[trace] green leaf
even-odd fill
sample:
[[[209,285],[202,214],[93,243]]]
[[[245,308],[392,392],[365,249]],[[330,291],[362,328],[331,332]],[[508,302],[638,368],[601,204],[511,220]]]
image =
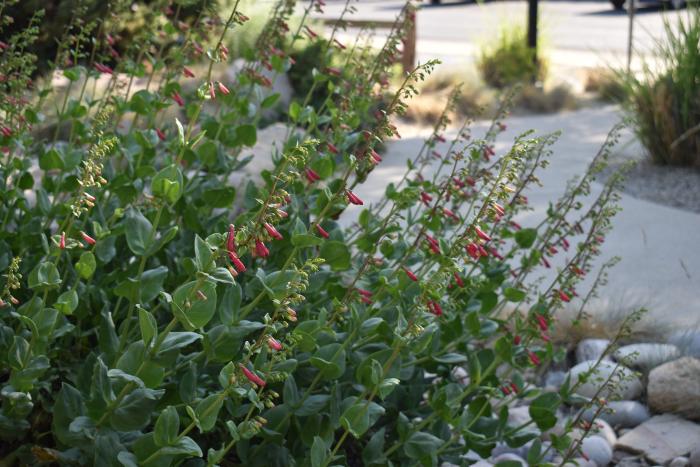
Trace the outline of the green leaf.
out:
[[[302,248],[319,245],[324,242],[321,238],[311,234],[303,233],[292,235],[291,241],[292,245],[297,247]]]
[[[239,142],[245,146],[251,147],[255,145],[257,140],[257,130],[255,125],[247,124],[237,126],[236,131],[236,136]]]
[[[118,431],[134,431],[144,429],[150,422],[152,413],[159,399],[166,392],[163,390],[156,390],[145,388],[139,388],[134,390],[125,397],[113,412],[110,418],[110,422],[113,428]]]
[[[71,315],[78,305],[78,296],[75,290],[72,289],[63,293],[58,297],[56,302],[54,306],[57,310],[66,315]]]
[[[50,150],[40,155],[39,160],[39,167],[43,170],[49,170],[58,169],[60,170],[64,168],[64,162],[61,154],[55,149],[50,149]]]
[[[139,292],[139,297],[140,302],[145,304],[155,299],[163,288],[163,283],[168,273],[168,268],[164,266],[159,266],[159,267],[146,271],[141,275],[141,279],[138,284]]]
[[[125,234],[128,246],[133,253],[137,255],[142,256],[147,252],[153,240],[152,235],[152,223],[137,210],[133,208],[130,208],[126,211],[124,224],[125,228]]]
[[[561,403],[561,398],[557,393],[549,392],[542,394],[533,400],[529,408],[529,413],[532,419],[540,430],[544,431],[554,427],[557,421],[556,413]]]
[[[323,243],[320,252],[320,256],[325,259],[327,264],[329,264],[334,271],[341,271],[349,269],[351,265],[351,254],[349,249],[345,243],[338,241],[327,241]]]
[[[12,345],[11,345],[8,356],[8,362],[13,370],[22,370],[27,365],[31,351],[29,343],[23,338],[19,336],[14,336]]]
[[[194,247],[197,270],[201,272],[209,272],[214,265],[213,257],[214,258],[211,248],[206,241],[202,239],[199,235],[196,235]]]
[[[436,450],[443,444],[443,440],[429,433],[421,432],[417,432],[409,437],[404,446],[404,450],[407,456],[414,459],[423,459],[435,456]]]
[[[49,290],[57,287],[62,283],[58,270],[53,262],[44,261],[38,264],[30,273],[28,279],[28,287],[37,291]]]
[[[198,421],[198,426],[201,432],[206,432],[213,429],[217,421],[219,412],[223,404],[224,398],[217,394],[211,394],[197,404],[195,411]]]
[[[346,366],[346,352],[338,342],[321,347],[310,359],[310,363],[321,371],[322,376],[327,380],[336,379],[344,374]]]
[[[172,308],[174,314],[181,322],[186,329],[191,330],[204,327],[212,318],[216,312],[217,299],[216,286],[214,282],[208,281],[201,282],[197,281],[193,281],[180,286],[173,295]],[[197,294],[198,290],[203,295]]]
[[[311,448],[310,453],[311,467],[320,467],[324,465],[323,463],[327,456],[330,452],[326,444],[321,437],[315,435]]]
[[[301,112],[301,108],[300,104],[296,101],[292,101],[289,107],[288,114],[292,122],[297,122],[299,118]]]
[[[173,445],[176,443],[179,432],[180,422],[179,416],[176,408],[172,406],[168,406],[159,416],[156,422],[153,434],[155,444],[160,447]]]
[[[341,425],[351,433],[354,437],[359,439],[378,419],[386,411],[383,407],[376,403],[363,400],[356,401],[356,398],[351,398],[352,403],[343,413],[340,419]]]
[[[532,228],[526,228],[515,232],[515,238],[516,242],[521,248],[526,249],[532,247],[536,239],[537,235],[537,230]]]
[[[175,121],[178,133],[178,136],[181,147],[185,145],[185,132],[182,123],[176,117]]]
[[[138,309],[139,319],[139,324],[142,338],[146,346],[148,347],[153,339],[153,338],[157,336],[157,323],[155,317],[147,310],[143,308],[139,307]]]
[[[79,260],[75,265],[76,270],[82,278],[86,280],[90,278],[94,273],[96,269],[96,262],[95,257],[92,252],[87,251],[82,253]]]
[[[526,291],[510,287],[506,287],[503,291],[503,294],[506,299],[512,302],[519,302],[525,299],[526,295]]]
[[[153,178],[151,184],[151,188],[153,195],[164,199],[171,204],[176,203],[182,195],[184,187],[184,180],[183,175],[179,167],[173,164],[160,170]]]
[[[298,416],[307,416],[316,414],[322,411],[327,404],[330,399],[329,395],[311,395],[304,401],[299,409],[294,412]]]

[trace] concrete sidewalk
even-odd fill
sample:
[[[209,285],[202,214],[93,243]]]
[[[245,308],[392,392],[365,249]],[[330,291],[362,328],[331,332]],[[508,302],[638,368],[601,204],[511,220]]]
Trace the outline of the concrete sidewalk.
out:
[[[613,256],[621,256],[621,262],[610,271],[608,284],[599,289],[599,298],[591,303],[591,312],[613,313],[642,306],[649,309],[648,318],[680,328],[700,324],[700,215],[638,199],[623,194],[620,203],[623,210],[613,220],[614,227],[601,248],[600,264]],[[544,217],[549,202],[555,200],[564,192],[567,180],[582,173],[603,142],[609,130],[620,118],[617,107],[605,106],[552,115],[515,117],[507,120],[508,130],[500,136],[496,149],[497,153],[504,153],[517,134],[533,128],[539,135],[562,130],[562,136],[554,146],[550,166],[538,174],[544,187],[530,189],[527,195],[534,210],[517,219],[525,225],[535,225]],[[413,158],[430,131],[425,129],[402,134],[403,139],[389,144],[384,161],[357,192],[366,203],[380,200],[388,183],[399,181],[406,167],[406,159]],[[642,150],[628,133],[618,145],[619,151],[637,153]],[[474,125],[474,135],[482,135],[488,123],[480,122]],[[596,184],[593,191],[599,190],[601,186]],[[578,290],[586,291],[585,283]],[[558,258],[561,263],[564,259],[561,253]]]

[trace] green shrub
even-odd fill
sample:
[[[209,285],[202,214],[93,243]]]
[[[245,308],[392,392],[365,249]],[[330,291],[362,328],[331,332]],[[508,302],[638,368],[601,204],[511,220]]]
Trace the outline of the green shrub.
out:
[[[700,13],[696,7],[689,7],[685,18],[680,17],[676,25],[665,21],[665,36],[657,41],[656,56],[659,63],[646,65],[640,76],[623,72],[618,73],[619,78],[625,89],[626,99],[626,110],[634,122],[635,132],[653,161],[659,164],[700,166],[700,82]]]
[[[370,62],[362,49],[349,54],[343,68],[331,70],[321,62],[313,81],[330,92],[320,107],[293,102],[288,109],[288,136],[274,153],[260,123],[260,113],[277,102],[261,69],[268,64],[276,76],[290,69],[289,53],[300,30],[283,28],[291,13],[288,0],[279,3],[257,43],[257,58],[230,82],[214,81],[231,58],[224,44],[228,32],[249,20],[236,7],[225,17],[206,15],[182,27],[177,17],[158,15],[166,40],[183,46],[157,48],[148,70],[135,67],[133,55],[117,62],[114,69],[90,57],[103,57],[103,41],[81,41],[77,46],[86,64],[56,68],[80,93],[66,94],[57,107],[42,112],[44,100],[58,92],[50,83],[27,85],[35,64],[25,56],[39,33],[33,27],[3,46],[0,64],[2,98],[0,136],[0,457],[5,465],[169,466],[174,465],[439,465],[442,461],[459,462],[469,450],[487,458],[499,443],[517,447],[533,441],[527,460],[534,466],[556,451],[566,461],[578,456],[579,443],[545,432],[554,426],[558,409],[576,398],[568,384],[559,393],[546,393],[529,382],[534,369],[564,356],[548,341],[554,311],[570,301],[585,303],[587,291],[575,289],[595,258],[614,214],[618,178],[614,177],[585,204],[592,182],[607,157],[615,131],[587,172],[570,185],[535,227],[519,226],[514,217],[529,210],[523,191],[539,181],[535,173],[546,166],[556,135],[519,135],[511,149],[497,155],[493,148],[505,109],[481,139],[465,125],[449,136],[446,115],[460,97],[455,92],[399,183],[379,181],[386,194],[377,205],[364,206],[356,191],[382,160],[375,150],[385,140],[399,135],[391,120],[404,112],[419,83],[434,69],[432,60],[411,71],[380,112],[372,110],[385,98],[386,71],[395,62],[412,10],[407,9],[382,50]],[[529,403],[532,422],[519,427],[508,423],[509,407]],[[247,181],[236,178],[250,161],[270,163]],[[561,268],[545,289],[539,276],[551,263]],[[37,130],[51,122],[70,130],[45,136]],[[241,155],[257,146],[255,158]]]
[[[489,85],[498,89],[521,83],[529,82],[535,79],[541,81],[546,77],[546,61],[541,55],[535,65],[533,50],[527,46],[527,33],[523,27],[516,25],[506,25],[501,28],[494,42],[483,46],[477,64],[483,80]]]

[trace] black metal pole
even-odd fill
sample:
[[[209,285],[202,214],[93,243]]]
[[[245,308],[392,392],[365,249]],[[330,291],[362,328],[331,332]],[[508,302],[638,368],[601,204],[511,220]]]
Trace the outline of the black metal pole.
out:
[[[536,71],[538,69],[537,46],[537,39],[538,33],[537,29],[538,21],[538,0],[528,0],[528,35],[527,39],[528,43],[528,47],[532,50],[535,69]],[[535,76],[533,76],[533,81],[536,81],[537,77],[537,72],[535,72]]]

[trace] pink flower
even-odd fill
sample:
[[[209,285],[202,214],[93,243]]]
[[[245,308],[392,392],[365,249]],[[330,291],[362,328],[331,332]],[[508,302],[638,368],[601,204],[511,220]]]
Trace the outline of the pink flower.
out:
[[[371,150],[370,155],[370,156],[375,164],[379,164],[383,160],[375,150]]]
[[[571,299],[570,298],[564,291],[560,290],[559,289],[558,294],[559,298],[563,301],[566,302],[570,302]]]
[[[189,68],[185,67],[183,69],[183,73],[185,77],[192,78],[196,77],[195,76],[194,74]]]
[[[83,239],[85,241],[90,245],[94,245],[96,244],[96,240],[83,231],[80,232]]]
[[[541,315],[536,315],[536,319],[538,323],[538,325],[541,331],[547,331],[548,329],[548,324],[546,319]]]
[[[156,128],[155,131],[158,137],[161,141],[165,141],[166,140],[166,136],[164,132],[160,129]]]
[[[224,83],[218,82],[218,88],[221,93],[225,95],[226,95],[230,94],[230,90],[223,84]]]
[[[268,336],[267,342],[268,346],[271,350],[278,351],[282,350],[282,345],[279,341],[274,338],[270,336],[269,338]]]
[[[514,221],[510,221],[510,225],[516,230],[520,230],[521,229],[521,225],[518,223]]]
[[[61,249],[65,249],[66,245],[66,236],[65,232],[62,232],[60,237],[59,244],[59,248]]]
[[[468,254],[472,259],[477,260],[481,257],[478,245],[476,243],[472,242],[472,243],[468,244],[466,248]]]
[[[173,95],[172,93],[171,97],[180,107],[184,106],[184,101],[178,92],[173,92]]]
[[[213,101],[216,97],[216,94],[214,86],[212,82],[209,82],[209,91],[210,97]]]
[[[351,191],[350,190],[346,190],[346,195],[348,200],[351,204],[358,205],[362,205],[364,204],[362,200],[358,197]]]
[[[475,226],[475,231],[478,237],[482,240],[487,242],[491,240],[491,237],[482,230],[479,226]]]
[[[372,292],[369,291],[365,289],[359,288],[357,288],[358,293],[363,296],[368,298],[372,296]]]
[[[454,272],[453,275],[456,282],[459,287],[464,287],[464,285],[465,285],[463,280],[457,272]]]
[[[109,67],[105,65],[98,63],[94,63],[94,68],[98,70],[100,73],[107,74],[113,74],[113,70]]]
[[[529,360],[530,360],[532,364],[536,366],[540,364],[541,363],[540,359],[534,352],[529,350],[528,353]]]
[[[410,270],[408,268],[404,267],[403,268],[403,269],[410,280],[417,282],[418,280],[417,276]]]
[[[316,229],[320,235],[324,238],[329,238],[329,233],[319,225],[317,223],[316,228]]]
[[[421,200],[425,205],[429,207],[429,203],[433,200],[433,197],[427,193],[425,192],[421,192]]]
[[[245,377],[252,383],[259,386],[264,387],[266,384],[264,380],[263,380],[253,372],[240,363],[239,366]]]
[[[277,240],[282,240],[283,236],[275,229],[275,227],[268,223],[264,223],[264,227],[268,234],[273,238]]]
[[[338,150],[336,146],[329,142],[327,142],[326,145],[329,151],[334,154],[338,154],[339,151]]]
[[[246,267],[234,252],[229,251],[228,254],[229,258],[232,262],[237,272],[242,273],[246,271]]]
[[[520,345],[522,338],[521,340],[521,336],[517,335],[513,338],[514,345]]]
[[[431,301],[428,301],[427,305],[431,313],[432,313],[436,316],[442,316],[443,312],[443,311],[439,303],[433,300],[429,300]]]
[[[310,168],[306,168],[305,171],[305,175],[309,183],[313,183],[316,181],[320,180],[320,176],[314,170]]]
[[[257,255],[257,256],[265,258],[265,257],[269,256],[269,250],[264,244],[261,240],[257,239],[255,243],[255,251]]]
[[[227,238],[226,247],[227,245],[227,250],[230,254],[236,252],[235,239],[235,227],[232,223],[231,225],[230,223]]]

